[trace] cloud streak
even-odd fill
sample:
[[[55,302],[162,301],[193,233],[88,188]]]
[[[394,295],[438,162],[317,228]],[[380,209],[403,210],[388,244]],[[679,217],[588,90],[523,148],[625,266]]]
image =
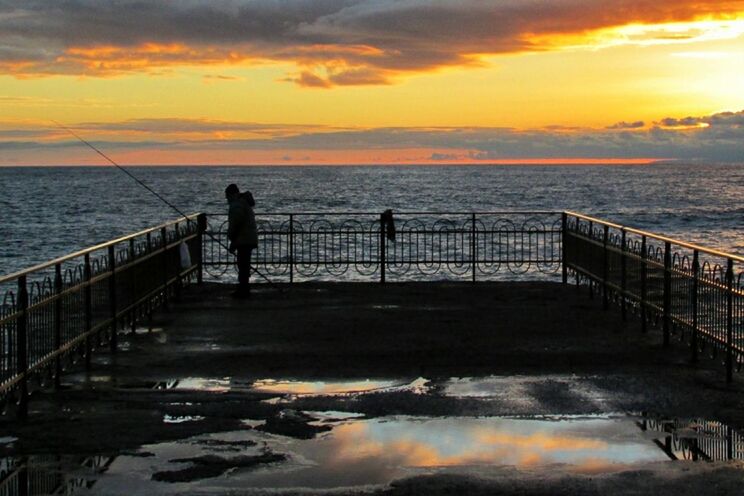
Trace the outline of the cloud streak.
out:
[[[727,20],[744,14],[744,1],[642,0],[563,0],[552,2],[537,0],[187,0],[176,2],[164,0],[102,2],[95,0],[10,0],[0,3],[0,71],[20,77],[66,74],[103,77],[134,73],[162,71],[174,67],[274,62],[291,63],[298,67],[297,75],[286,78],[302,86],[320,88],[342,85],[388,84],[401,75],[453,66],[482,65],[482,56],[554,49],[560,36],[577,36],[619,26],[689,21],[702,18]],[[641,29],[620,33],[622,43],[642,43],[650,39],[663,43],[682,42],[707,36],[708,25],[673,31]]]
[[[352,161],[361,156],[371,157],[400,150],[403,161],[433,163],[456,162],[484,163],[499,161],[534,159],[557,160],[564,158],[595,159],[665,159],[744,163],[744,110],[697,117],[666,118],[646,127],[640,127],[637,122],[617,124],[603,129],[556,129],[546,128],[527,130],[476,127],[456,128],[376,128],[366,129],[231,122],[193,119],[146,119],[109,123],[84,123],[73,126],[76,131],[106,150],[123,151],[207,152],[211,151],[244,153],[244,163],[251,163],[254,154],[261,152],[262,160],[288,161],[284,157],[301,156],[307,161],[309,152],[319,163],[329,154]],[[31,156],[35,153],[71,149],[80,145],[58,129],[39,129],[30,124],[0,123],[0,150],[24,151]]]

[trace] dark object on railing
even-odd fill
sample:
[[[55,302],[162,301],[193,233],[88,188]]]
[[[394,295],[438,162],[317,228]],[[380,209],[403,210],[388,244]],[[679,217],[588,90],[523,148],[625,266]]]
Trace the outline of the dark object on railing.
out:
[[[390,209],[388,209],[383,212],[381,220],[384,225],[384,228],[386,235],[387,240],[395,241],[396,237],[396,229],[393,215],[393,211]]]
[[[744,270],[744,258],[567,211],[564,222],[564,267],[576,275],[577,284],[583,282],[592,286],[597,284],[606,289],[608,299],[617,303],[623,308],[628,307],[639,312],[644,332],[648,320],[661,321],[664,345],[668,345],[675,333],[681,340],[689,337],[692,363],[697,361],[700,352],[708,346],[713,356],[720,352],[724,355],[727,381],[732,381],[734,367],[741,368],[744,357],[744,287],[742,281]]]
[[[30,380],[37,380],[40,387],[49,377],[57,387],[66,364],[82,356],[86,366],[90,368],[92,351],[108,340],[112,351],[116,350],[118,329],[129,325],[134,329],[138,321],[150,315],[154,308],[165,303],[172,294],[176,294],[182,283],[197,279],[201,268],[201,235],[207,219],[202,215],[189,217],[187,222],[172,222],[75,253],[9,276],[0,277],[0,406],[6,409],[15,403],[18,417],[26,417]],[[186,242],[191,252],[198,254],[190,266],[184,269],[180,266],[179,244]]]

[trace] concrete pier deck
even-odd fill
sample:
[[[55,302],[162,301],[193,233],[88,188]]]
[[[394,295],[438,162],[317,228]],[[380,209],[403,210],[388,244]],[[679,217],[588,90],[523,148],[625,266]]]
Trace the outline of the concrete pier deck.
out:
[[[664,349],[659,331],[642,334],[636,317],[623,324],[617,310],[602,311],[600,300],[590,300],[586,291],[554,283],[432,283],[380,284],[312,283],[272,287],[260,284],[248,301],[231,299],[229,286],[208,283],[185,291],[182,300],[155,314],[151,330],[140,328],[135,335],[122,335],[116,355],[100,350],[89,372],[77,366],[64,378],[62,390],[36,393],[31,400],[28,422],[2,421],[2,435],[17,439],[0,447],[7,456],[66,455],[103,455],[130,461],[98,475],[88,494],[239,494],[261,492],[260,486],[240,476],[253,470],[268,477],[269,468],[303,459],[286,440],[321,439],[332,434],[348,415],[366,419],[462,419],[465,423],[492,417],[522,418],[605,419],[644,412],[663,418],[699,418],[720,421],[735,429],[744,428],[744,388],[740,377],[728,386],[718,357],[690,366],[686,346],[679,343]],[[647,463],[634,459],[609,469],[577,470],[555,463],[476,463],[458,473],[429,469],[375,479],[349,478],[314,487],[318,492],[344,486],[344,493],[424,494],[455,493],[486,494],[695,494],[716,486],[719,494],[741,494],[742,463],[734,461],[710,463],[670,462]],[[192,446],[201,439],[204,445],[185,471],[168,465],[178,457],[156,446]],[[289,485],[286,493],[304,492]],[[226,450],[213,452],[216,442]]]

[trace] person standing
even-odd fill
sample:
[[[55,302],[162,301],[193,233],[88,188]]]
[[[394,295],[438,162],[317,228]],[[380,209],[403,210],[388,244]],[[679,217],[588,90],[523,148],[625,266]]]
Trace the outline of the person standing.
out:
[[[238,298],[248,298],[250,294],[250,272],[252,252],[257,247],[258,241],[257,230],[253,206],[252,195],[241,195],[238,186],[231,183],[224,192],[229,205],[228,218],[228,237],[230,244],[229,249],[231,253],[236,253],[238,270],[238,288],[232,295]]]

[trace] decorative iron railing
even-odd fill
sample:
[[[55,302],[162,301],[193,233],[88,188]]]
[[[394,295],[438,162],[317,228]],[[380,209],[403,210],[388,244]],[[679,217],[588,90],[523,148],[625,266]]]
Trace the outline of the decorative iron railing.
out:
[[[395,240],[389,238],[385,219],[377,213],[309,213],[259,214],[259,245],[254,257],[254,268],[273,281],[325,280],[396,281],[437,279],[490,280],[557,276],[562,266],[564,283],[573,274],[578,284],[587,283],[592,293],[600,290],[605,306],[616,301],[625,319],[629,310],[640,314],[644,331],[648,322],[662,323],[665,344],[675,333],[690,340],[693,361],[707,348],[724,356],[729,382],[735,368],[744,362],[744,258],[704,248],[575,213],[529,212],[427,213],[395,213]],[[116,350],[118,328],[132,326],[177,294],[185,283],[202,280],[203,271],[213,278],[230,279],[234,274],[234,256],[227,251],[226,216],[199,214],[108,242],[0,279],[0,407],[17,403],[20,415],[25,415],[30,380],[58,382],[65,366],[81,357],[89,367],[93,349],[107,341]],[[189,265],[181,266],[180,247],[185,242],[192,256]]]
[[[253,264],[258,271],[276,280],[291,282],[302,280],[320,280],[395,281],[436,279],[453,279],[480,280],[559,274],[561,265],[561,215],[554,212],[523,212],[431,213],[413,212],[395,213],[395,240],[387,238],[385,221],[379,213],[314,213],[258,214],[259,247],[254,253]],[[204,250],[205,271],[216,279],[234,278],[234,258],[227,250],[227,217],[223,214],[209,214]]]
[[[51,380],[58,386],[62,371],[72,362],[82,358],[89,367],[93,349],[108,341],[113,350],[117,345],[117,332],[119,328],[136,325],[137,321],[152,313],[154,308],[168,303],[168,299],[178,294],[183,284],[201,278],[201,239],[205,217],[194,215],[83,250],[23,271],[0,278],[0,405],[5,409],[15,402],[19,416],[25,416],[31,379],[41,385]],[[180,247],[183,242],[188,246],[191,258],[188,264],[183,264]]]
[[[584,283],[589,286],[591,293],[600,292],[606,308],[612,302],[619,304],[624,319],[630,309],[640,315],[644,332],[649,322],[661,323],[665,345],[669,345],[672,334],[677,334],[680,340],[689,340],[692,362],[697,361],[699,354],[709,348],[713,356],[723,354],[728,382],[732,380],[734,367],[741,368],[744,357],[744,258],[567,211],[563,216],[564,244],[564,283],[571,274],[578,284]]]

